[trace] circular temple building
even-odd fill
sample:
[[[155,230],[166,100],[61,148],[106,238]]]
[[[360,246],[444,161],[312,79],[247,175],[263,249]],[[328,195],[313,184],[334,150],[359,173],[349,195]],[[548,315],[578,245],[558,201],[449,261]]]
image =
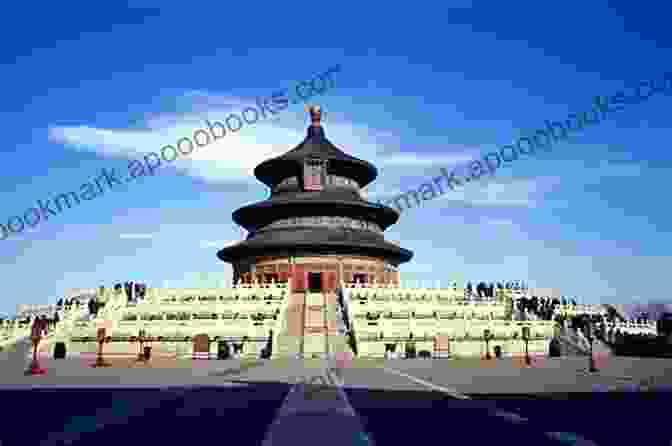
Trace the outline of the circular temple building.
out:
[[[285,282],[291,276],[294,290],[333,291],[343,282],[370,282],[399,284],[399,265],[410,260],[414,256],[412,252],[384,239],[383,231],[398,221],[399,214],[395,209],[366,201],[360,191],[377,178],[377,169],[372,164],[344,153],[327,140],[321,124],[321,113],[319,107],[312,107],[310,111],[312,123],[303,142],[285,154],[265,161],[255,168],[255,177],[272,190],[267,200],[240,208],[233,213],[233,220],[249,232],[246,240],[220,250],[218,254],[219,259],[231,263],[234,270],[234,281]]]

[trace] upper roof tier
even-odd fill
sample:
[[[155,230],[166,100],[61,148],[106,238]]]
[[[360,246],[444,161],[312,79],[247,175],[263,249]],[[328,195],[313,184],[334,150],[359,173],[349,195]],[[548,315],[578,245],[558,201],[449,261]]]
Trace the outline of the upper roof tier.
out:
[[[375,166],[368,162],[348,155],[336,147],[326,138],[324,130],[321,125],[321,112],[319,107],[311,107],[310,111],[312,124],[308,127],[306,138],[297,147],[278,157],[264,161],[255,168],[254,173],[257,179],[272,188],[286,178],[301,175],[301,170],[305,161],[311,159],[328,160],[327,170],[331,174],[338,175],[357,181],[360,187],[364,187],[377,178],[377,170]]]

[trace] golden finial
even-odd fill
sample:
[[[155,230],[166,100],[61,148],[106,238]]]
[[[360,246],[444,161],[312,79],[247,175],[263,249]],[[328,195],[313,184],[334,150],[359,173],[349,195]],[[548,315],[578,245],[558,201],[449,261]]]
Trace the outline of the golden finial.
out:
[[[320,126],[321,116],[321,109],[318,105],[315,105],[307,107],[307,111],[310,113],[311,117],[312,125],[318,127],[316,126]]]

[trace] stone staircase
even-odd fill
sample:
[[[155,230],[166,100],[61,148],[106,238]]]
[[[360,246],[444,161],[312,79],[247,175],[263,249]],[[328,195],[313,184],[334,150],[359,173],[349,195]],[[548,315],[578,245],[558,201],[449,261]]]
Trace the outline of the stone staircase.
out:
[[[335,320],[329,320],[327,313],[328,301],[329,293],[307,293],[305,300],[304,339],[304,357],[308,358],[315,357],[324,357],[328,352],[328,345],[330,332],[335,332]]]
[[[327,317],[328,321],[335,321],[335,333],[330,333],[329,342],[329,352],[338,356],[341,354],[348,354],[352,352],[352,350],[348,343],[348,339],[346,333],[348,331],[348,327],[344,320],[343,312],[344,310],[339,302],[338,295],[335,293],[328,297]]]
[[[339,313],[338,300],[336,292],[312,293],[306,293],[301,292],[291,294],[288,298],[288,303],[280,322],[280,330],[275,340],[273,357],[294,357],[301,356],[308,358],[316,356],[321,357],[352,352],[345,334],[346,327],[343,321],[342,313]]]
[[[304,323],[305,297],[304,293],[290,293],[287,298],[287,304],[285,309],[280,313],[280,329],[274,340],[273,353],[273,357],[295,357],[303,353],[303,337]]]

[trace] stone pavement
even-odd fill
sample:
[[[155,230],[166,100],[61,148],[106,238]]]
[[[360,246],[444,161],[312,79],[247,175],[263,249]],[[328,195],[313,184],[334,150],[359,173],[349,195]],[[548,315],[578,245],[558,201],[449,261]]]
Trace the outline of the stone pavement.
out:
[[[356,359],[338,364],[318,359],[297,360],[299,359],[201,361],[178,360],[174,368],[164,360],[158,360],[148,366],[137,366],[133,368],[91,368],[96,356],[62,360],[44,359],[40,362],[48,371],[47,376],[23,376],[29,362],[30,343],[25,341],[18,344],[16,350],[0,352],[0,386],[13,386],[31,384],[60,385],[214,385],[228,382],[253,383],[260,382],[290,384],[317,382],[332,387],[335,380],[341,381],[346,388],[358,388],[395,390],[438,391],[452,395],[505,394],[527,394],[569,392],[588,392],[614,390],[646,390],[672,387],[672,359],[619,357],[597,358],[596,363],[599,371],[593,374],[587,373],[588,360],[584,357],[535,358],[532,367],[525,368],[521,358],[484,361],[477,359],[449,360],[368,360]],[[329,368],[338,369],[338,373],[326,373]]]
[[[587,373],[588,358],[542,358],[534,362],[531,368],[522,367],[520,363],[511,360],[489,361],[480,366],[466,367],[455,366],[449,361],[390,361],[384,368],[403,373],[433,384],[453,389],[463,394],[525,394],[605,391],[610,390],[636,390],[656,390],[672,386],[672,359],[616,357],[613,356],[604,361],[597,360],[598,373]],[[345,369],[343,373],[346,384],[364,384],[376,388],[385,385],[384,381],[376,383],[373,376],[367,377],[353,369]]]
[[[535,358],[530,368],[525,367],[522,358],[484,361],[479,359],[447,360],[356,360],[337,366],[331,362],[326,368],[338,369],[337,378],[331,372],[331,378],[342,382],[346,390],[359,388],[407,391],[437,391],[453,396],[488,394],[536,394],[577,392],[651,390],[672,389],[672,359],[617,357],[613,356],[603,360],[597,357],[598,373],[588,373],[588,359],[583,357],[561,358]],[[282,361],[270,361],[263,366],[252,368],[235,376],[236,382],[279,382],[290,383],[303,382],[320,373],[326,362],[318,360],[286,360]]]
[[[105,358],[113,367],[95,368],[91,367],[95,362],[95,355],[86,355],[75,358],[59,360],[44,358],[40,359],[40,365],[47,369],[47,374],[42,376],[25,376],[24,373],[28,366],[31,348],[28,342],[17,345],[16,351],[0,353],[0,387],[7,388],[29,385],[85,386],[148,385],[168,386],[191,385],[215,385],[227,383],[226,373],[232,376],[241,371],[264,364],[262,360],[235,360],[217,361],[195,360],[173,360],[175,367],[170,367],[169,361],[163,360],[150,365],[139,364],[129,367],[135,361],[125,358]],[[222,376],[209,376],[215,371]]]

